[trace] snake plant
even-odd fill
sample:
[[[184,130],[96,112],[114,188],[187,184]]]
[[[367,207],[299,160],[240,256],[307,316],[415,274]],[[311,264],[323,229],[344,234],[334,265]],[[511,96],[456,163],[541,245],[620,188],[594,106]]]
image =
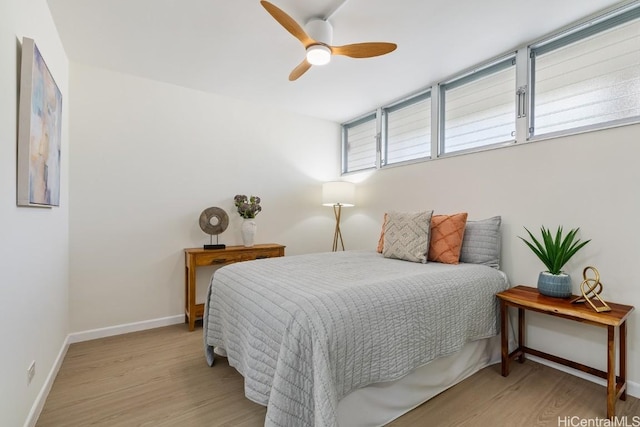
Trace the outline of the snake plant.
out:
[[[563,227],[559,226],[554,237],[549,229],[542,226],[541,231],[542,237],[540,241],[524,226],[531,239],[531,242],[522,237],[518,236],[537,256],[547,268],[549,273],[556,275],[561,273],[563,267],[575,253],[591,241],[589,240],[580,243],[580,239],[575,239],[579,228],[573,229],[563,238]]]

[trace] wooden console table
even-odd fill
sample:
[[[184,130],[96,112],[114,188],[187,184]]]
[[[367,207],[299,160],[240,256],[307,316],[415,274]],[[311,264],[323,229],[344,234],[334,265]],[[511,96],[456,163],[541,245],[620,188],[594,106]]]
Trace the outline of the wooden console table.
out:
[[[597,313],[589,305],[581,303],[574,304],[570,302],[575,296],[567,298],[554,298],[541,295],[535,288],[524,286],[517,286],[496,295],[500,301],[501,323],[501,347],[502,375],[506,377],[509,373],[509,362],[516,357],[521,364],[525,361],[525,354],[530,354],[603,378],[607,380],[607,418],[615,417],[615,404],[618,398],[626,401],[626,320],[635,307],[607,302],[612,311]],[[525,346],[525,310],[529,310],[605,328],[608,330],[608,339],[607,372],[603,371],[572,361],[530,348]],[[510,354],[508,350],[508,306],[518,308],[518,347]],[[619,376],[615,376],[616,368],[615,327],[619,327]]]
[[[184,249],[185,255],[185,323],[189,323],[189,331],[193,331],[195,327],[195,320],[203,317],[204,311],[204,303],[196,304],[196,268],[202,266],[222,266],[237,262],[266,258],[284,256],[284,252],[285,246],[277,244],[259,244],[251,247],[239,246],[229,246],[224,249],[207,250],[200,248],[188,248]]]

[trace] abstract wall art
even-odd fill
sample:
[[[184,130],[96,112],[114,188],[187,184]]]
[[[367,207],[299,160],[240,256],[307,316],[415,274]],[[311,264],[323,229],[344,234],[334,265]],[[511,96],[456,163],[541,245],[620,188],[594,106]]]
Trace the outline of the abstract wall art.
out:
[[[43,207],[60,206],[60,182],[62,103],[62,95],[34,41],[29,38],[23,38],[20,77],[17,168],[17,205]]]

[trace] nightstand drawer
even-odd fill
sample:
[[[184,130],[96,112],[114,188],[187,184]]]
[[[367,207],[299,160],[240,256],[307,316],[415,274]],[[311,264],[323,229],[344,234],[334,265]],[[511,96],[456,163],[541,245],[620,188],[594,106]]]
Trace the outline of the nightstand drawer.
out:
[[[246,254],[243,256],[243,260],[251,260],[269,258],[275,257],[279,257],[284,255],[282,251],[278,248],[274,248],[269,250],[263,250],[259,252]]]
[[[241,252],[227,252],[224,250],[209,250],[209,252],[205,252],[198,254],[195,258],[195,266],[208,266],[223,265],[236,262],[242,261],[246,259]]]

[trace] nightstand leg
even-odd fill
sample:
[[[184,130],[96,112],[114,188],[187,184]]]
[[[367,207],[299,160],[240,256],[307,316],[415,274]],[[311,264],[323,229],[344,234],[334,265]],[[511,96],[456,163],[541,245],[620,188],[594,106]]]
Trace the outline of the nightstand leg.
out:
[[[608,326],[608,344],[607,367],[607,418],[612,419],[615,415],[616,391],[616,375],[615,338],[615,326]]]
[[[501,372],[504,377],[508,376],[509,372],[509,360],[508,337],[508,308],[504,300],[500,300],[500,309],[501,331]]]

